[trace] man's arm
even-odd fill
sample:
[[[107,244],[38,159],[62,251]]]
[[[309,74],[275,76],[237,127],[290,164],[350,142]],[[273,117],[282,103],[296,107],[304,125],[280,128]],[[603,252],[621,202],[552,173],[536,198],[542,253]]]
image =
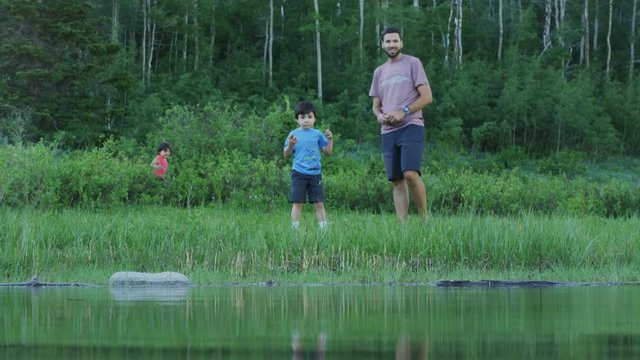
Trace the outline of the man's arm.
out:
[[[386,123],[388,119],[388,116],[382,112],[382,104],[380,98],[376,96],[377,97],[373,97],[372,110],[373,114],[375,115],[378,122],[380,124]]]
[[[417,111],[432,103],[433,99],[432,98],[432,93],[429,83],[425,84],[422,84],[417,87],[420,97],[415,101],[411,104],[408,105],[410,112],[412,113]]]
[[[416,88],[421,96],[412,103],[407,105],[409,108],[409,112],[413,113],[420,110],[432,102],[432,93],[429,84],[421,84]],[[390,112],[388,116],[388,122],[393,123],[398,121],[402,121],[408,115],[401,109]]]

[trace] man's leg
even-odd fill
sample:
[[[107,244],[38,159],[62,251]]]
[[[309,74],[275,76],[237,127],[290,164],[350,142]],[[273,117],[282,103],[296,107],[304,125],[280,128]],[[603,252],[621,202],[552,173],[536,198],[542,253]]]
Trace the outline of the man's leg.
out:
[[[404,178],[397,180],[392,180],[393,196],[395,210],[397,215],[401,222],[405,222],[407,220],[409,204],[409,195],[408,190],[407,183]]]
[[[411,194],[411,197],[413,201],[415,206],[422,216],[427,216],[427,200],[425,187],[420,175],[415,171],[405,171],[404,176]]]

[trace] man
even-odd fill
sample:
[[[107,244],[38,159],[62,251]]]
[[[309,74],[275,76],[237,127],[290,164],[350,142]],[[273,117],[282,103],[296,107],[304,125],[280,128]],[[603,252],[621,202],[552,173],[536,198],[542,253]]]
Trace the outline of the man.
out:
[[[382,33],[382,47],[389,59],[375,70],[369,94],[373,100],[372,111],[381,127],[381,144],[387,177],[392,183],[393,195],[395,211],[401,222],[406,222],[408,214],[410,193],[415,206],[424,218],[428,217],[426,191],[421,176],[421,170],[425,140],[424,123],[421,109],[432,102],[432,92],[422,64],[418,58],[402,53],[403,43],[399,28],[387,27]]]

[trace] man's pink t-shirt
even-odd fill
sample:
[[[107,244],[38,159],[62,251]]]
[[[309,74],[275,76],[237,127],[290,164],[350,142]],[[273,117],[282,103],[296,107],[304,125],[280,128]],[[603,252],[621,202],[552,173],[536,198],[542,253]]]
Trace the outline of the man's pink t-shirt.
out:
[[[154,172],[155,175],[160,177],[164,177],[167,171],[168,167],[168,163],[167,159],[162,156],[158,155],[157,155],[155,159],[159,165],[161,169],[155,169]]]
[[[428,84],[428,80],[421,61],[417,58],[410,55],[402,54],[400,58],[396,61],[388,61],[378,67],[374,72],[369,94],[372,97],[377,97],[380,99],[383,113],[387,113],[400,110],[406,105],[410,104],[420,97],[417,87],[423,84]],[[406,118],[397,125],[382,124],[381,129],[382,134],[396,130],[412,124],[424,126],[424,122],[421,109],[407,116]]]

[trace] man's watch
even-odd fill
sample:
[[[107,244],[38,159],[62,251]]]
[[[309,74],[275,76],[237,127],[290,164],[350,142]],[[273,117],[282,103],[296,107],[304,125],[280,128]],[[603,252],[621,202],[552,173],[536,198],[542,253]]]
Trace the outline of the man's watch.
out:
[[[409,116],[411,113],[410,109],[408,105],[404,105],[402,109],[405,114],[405,116]]]

